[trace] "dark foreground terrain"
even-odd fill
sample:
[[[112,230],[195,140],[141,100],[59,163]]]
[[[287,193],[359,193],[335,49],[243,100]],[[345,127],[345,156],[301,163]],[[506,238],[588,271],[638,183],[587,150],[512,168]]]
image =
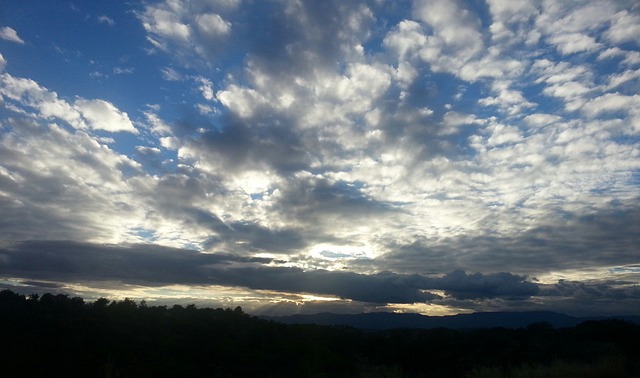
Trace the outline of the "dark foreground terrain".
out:
[[[311,325],[289,325],[248,316],[239,309],[199,309],[194,306],[153,307],[129,300],[118,301],[98,300],[92,303],[62,295],[22,296],[9,291],[1,291],[0,299],[0,377],[302,377],[640,377],[640,326],[621,320],[588,321],[569,328],[554,329],[549,323],[535,323],[519,329],[496,328],[471,330],[435,329],[403,329],[368,331],[353,328]]]

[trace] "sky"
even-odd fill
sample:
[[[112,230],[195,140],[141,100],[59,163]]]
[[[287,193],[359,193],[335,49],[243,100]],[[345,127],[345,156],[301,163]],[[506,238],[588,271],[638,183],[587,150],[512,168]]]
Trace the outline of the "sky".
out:
[[[640,315],[640,5],[634,1],[479,0],[353,1],[276,0],[38,1],[3,0],[0,4],[0,287],[26,294],[48,292],[95,298],[146,300],[150,304],[192,303],[204,307],[241,307],[250,314],[398,312],[444,315],[482,311],[557,311],[573,315]]]

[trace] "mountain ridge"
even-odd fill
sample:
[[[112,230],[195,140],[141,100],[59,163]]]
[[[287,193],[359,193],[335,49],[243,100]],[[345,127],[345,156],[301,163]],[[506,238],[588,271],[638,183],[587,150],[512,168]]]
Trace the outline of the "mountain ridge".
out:
[[[360,329],[380,330],[402,328],[417,328],[426,329],[439,328],[462,329],[505,328],[523,328],[535,323],[546,323],[555,328],[568,328],[573,327],[583,322],[591,320],[618,319],[640,324],[640,316],[604,316],[576,317],[552,311],[524,311],[522,312],[478,312],[474,313],[440,316],[430,316],[413,313],[401,313],[379,312],[352,314],[319,313],[310,315],[299,314],[283,316],[260,316],[260,318],[286,324],[313,324],[327,326],[347,326]]]

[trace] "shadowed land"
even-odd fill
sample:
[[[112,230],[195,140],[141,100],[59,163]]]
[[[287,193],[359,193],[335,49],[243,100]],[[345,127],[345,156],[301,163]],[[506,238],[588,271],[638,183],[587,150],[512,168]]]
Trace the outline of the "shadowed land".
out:
[[[497,328],[458,330],[446,328],[424,329],[411,328],[368,331],[342,326],[323,326],[311,324],[285,324],[250,316],[239,309],[217,309],[175,306],[150,306],[127,299],[120,301],[98,300],[88,304],[82,298],[48,294],[27,297],[5,290],[0,293],[0,337],[3,346],[0,358],[0,377],[46,376],[85,377],[441,377],[630,377],[640,376],[640,325],[614,319],[584,322],[572,327],[555,329],[548,323],[535,323],[517,329]]]

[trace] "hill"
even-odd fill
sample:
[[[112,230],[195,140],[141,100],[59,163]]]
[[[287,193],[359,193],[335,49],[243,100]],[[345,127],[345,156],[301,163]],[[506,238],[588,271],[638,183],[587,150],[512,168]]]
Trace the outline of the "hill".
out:
[[[307,324],[348,326],[360,329],[380,330],[400,328],[410,328],[429,329],[438,328],[461,329],[479,329],[500,327],[513,329],[525,327],[533,323],[547,323],[556,328],[563,328],[572,327],[587,320],[593,320],[597,318],[579,318],[553,312],[484,312],[446,316],[428,316],[412,313],[390,313],[386,312],[355,314],[344,314],[322,313],[311,315],[295,315],[276,317],[262,317],[266,319],[286,324]]]

